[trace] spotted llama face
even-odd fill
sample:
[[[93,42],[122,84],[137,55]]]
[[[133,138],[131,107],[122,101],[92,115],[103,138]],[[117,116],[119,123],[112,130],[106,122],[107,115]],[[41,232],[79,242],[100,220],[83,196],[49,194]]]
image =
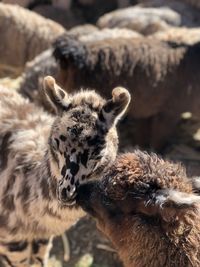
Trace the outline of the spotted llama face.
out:
[[[49,76],[44,79],[44,91],[50,103],[57,113],[57,116],[53,125],[49,141],[50,165],[50,169],[56,180],[57,186],[57,192],[59,200],[67,205],[72,205],[75,199],[77,186],[83,181],[92,177],[95,177],[106,168],[115,160],[118,144],[118,139],[116,129],[116,123],[126,110],[130,100],[130,95],[126,89],[119,87],[112,90],[112,99],[106,101],[93,91],[81,91],[73,95],[69,95],[57,85],[52,77]]]

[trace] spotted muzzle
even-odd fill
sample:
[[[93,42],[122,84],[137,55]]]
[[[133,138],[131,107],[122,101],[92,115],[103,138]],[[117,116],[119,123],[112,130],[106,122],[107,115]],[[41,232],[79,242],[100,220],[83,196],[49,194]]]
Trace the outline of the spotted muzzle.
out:
[[[75,199],[77,194],[77,185],[73,184],[74,185],[70,184],[69,180],[62,180],[59,185],[57,190],[58,196],[59,201],[63,204],[70,206],[76,203]]]

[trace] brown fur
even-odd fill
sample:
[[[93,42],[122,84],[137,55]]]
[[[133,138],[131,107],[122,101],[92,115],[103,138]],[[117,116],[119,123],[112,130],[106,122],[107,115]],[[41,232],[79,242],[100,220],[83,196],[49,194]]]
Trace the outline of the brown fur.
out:
[[[196,267],[200,265],[200,251],[199,247],[200,239],[200,226],[199,222],[200,218],[200,197],[193,193],[192,183],[186,176],[184,168],[182,166],[163,160],[154,154],[148,154],[137,150],[133,153],[125,154],[118,157],[115,163],[104,175],[102,180],[85,184],[79,187],[78,203],[87,211],[96,218],[99,229],[105,233],[108,238],[112,241],[126,267],[161,267],[159,266],[174,267],[191,266]]]
[[[20,74],[23,69],[26,62],[32,59],[37,55],[49,47],[53,40],[65,32],[65,29],[60,25],[55,22],[46,19],[41,16],[34,13],[30,11],[16,5],[12,5],[0,3],[0,33],[1,37],[0,54],[1,61],[0,68],[10,68],[16,71],[15,75],[16,74]]]

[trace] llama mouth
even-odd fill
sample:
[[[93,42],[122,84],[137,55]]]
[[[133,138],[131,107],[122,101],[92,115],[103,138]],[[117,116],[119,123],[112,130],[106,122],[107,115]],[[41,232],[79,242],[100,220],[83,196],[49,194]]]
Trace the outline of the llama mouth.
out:
[[[64,206],[70,206],[68,207],[76,205],[76,198],[77,194],[76,194],[73,196],[74,197],[69,199],[65,198],[59,198],[60,203]]]
[[[75,199],[69,200],[60,200],[59,198],[59,201],[62,206],[66,206],[71,207],[76,205],[76,200]]]
[[[68,188],[67,188],[63,186],[64,187],[60,186],[62,187],[58,187],[58,189],[57,193],[58,199],[61,204],[61,205],[66,206],[72,206],[76,204],[76,195],[77,197],[76,187],[74,187],[69,193]]]

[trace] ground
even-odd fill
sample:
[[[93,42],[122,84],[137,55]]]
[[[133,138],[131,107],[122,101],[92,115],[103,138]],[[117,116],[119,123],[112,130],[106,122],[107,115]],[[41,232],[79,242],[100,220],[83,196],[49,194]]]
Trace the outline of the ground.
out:
[[[67,267],[123,267],[116,253],[109,242],[96,228],[94,220],[93,220],[87,216],[82,219],[67,232],[67,236],[69,240],[70,248],[70,259],[68,262],[64,262],[60,263],[60,266]],[[56,238],[54,244],[51,255],[56,255],[56,258],[63,262],[63,244],[61,238]]]

